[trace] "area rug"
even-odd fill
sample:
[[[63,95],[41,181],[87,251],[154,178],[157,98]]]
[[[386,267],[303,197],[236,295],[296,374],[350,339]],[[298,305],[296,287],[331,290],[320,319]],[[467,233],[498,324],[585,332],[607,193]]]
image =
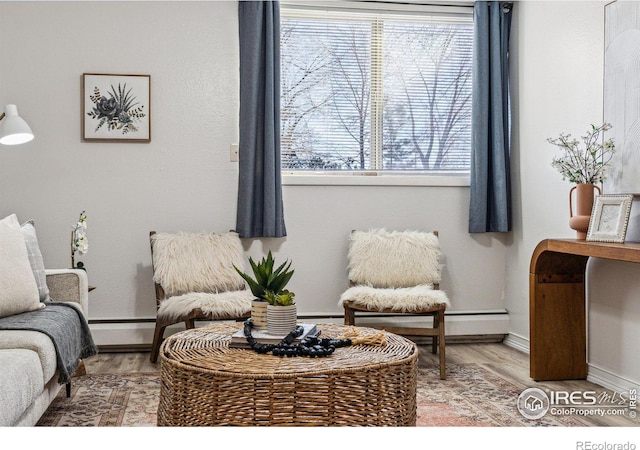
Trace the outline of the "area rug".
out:
[[[568,416],[546,416],[538,420],[527,420],[517,411],[517,398],[526,387],[516,385],[484,367],[474,364],[451,365],[447,367],[447,380],[440,380],[433,370],[419,369],[417,396],[417,426],[451,427],[487,427],[558,426],[571,427],[588,425],[577,417]],[[132,374],[90,374],[73,379],[71,397],[67,399],[63,389],[39,421],[38,426],[103,427],[136,427],[155,426],[160,387],[160,373],[136,373]]]
[[[447,380],[441,380],[433,376],[433,370],[419,369],[417,396],[417,426],[428,426],[443,427],[447,426],[498,427],[534,427],[570,427],[589,426],[588,423],[575,416],[553,416],[549,414],[537,420],[530,420],[521,415],[517,408],[517,398],[529,386],[520,386],[477,364],[461,364],[459,365],[447,365]]]
[[[36,426],[93,427],[117,427],[156,426],[156,419],[160,388],[160,373],[134,373],[132,374],[90,374],[73,378],[72,383],[71,395],[68,399],[63,388],[41,418]]]

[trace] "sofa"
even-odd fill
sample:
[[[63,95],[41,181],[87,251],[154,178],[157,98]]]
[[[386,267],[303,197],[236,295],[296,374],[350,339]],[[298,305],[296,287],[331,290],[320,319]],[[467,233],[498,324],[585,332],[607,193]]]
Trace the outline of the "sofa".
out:
[[[34,426],[62,388],[70,385],[72,373],[82,366],[82,359],[97,353],[97,347],[93,343],[87,323],[88,311],[88,279],[85,271],[78,269],[48,270],[44,267],[35,236],[35,230],[32,223],[19,224],[14,216],[0,220],[0,426]],[[42,329],[42,317],[61,330]],[[25,240],[21,242],[18,236],[22,236]],[[21,234],[15,234],[16,228]]]

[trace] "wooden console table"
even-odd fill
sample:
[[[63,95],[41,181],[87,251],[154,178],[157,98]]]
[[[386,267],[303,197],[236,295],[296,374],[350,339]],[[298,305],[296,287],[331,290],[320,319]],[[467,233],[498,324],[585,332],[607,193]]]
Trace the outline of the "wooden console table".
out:
[[[540,242],[533,252],[530,268],[530,375],[535,381],[574,379],[585,379],[587,375],[585,287],[585,270],[589,257],[594,257],[622,261],[640,263],[640,243],[603,243],[572,239],[547,239]]]

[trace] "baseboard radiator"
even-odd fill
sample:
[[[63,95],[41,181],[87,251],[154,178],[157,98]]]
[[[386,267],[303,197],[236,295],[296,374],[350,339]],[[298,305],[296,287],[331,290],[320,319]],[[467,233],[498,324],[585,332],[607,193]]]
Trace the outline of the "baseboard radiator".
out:
[[[150,351],[155,322],[155,318],[132,318],[130,319],[90,319],[89,324],[96,343],[100,351],[105,353],[126,352],[145,352]],[[480,343],[501,342],[507,337],[509,330],[509,317],[506,310],[492,310],[490,311],[454,311],[446,313],[446,342],[451,344],[464,343]],[[428,318],[393,314],[369,316],[362,314],[357,321],[358,326],[369,326],[379,328],[401,324],[405,326],[420,327],[420,320],[432,320]],[[324,323],[343,323],[343,316],[339,314],[300,314],[300,320],[305,322]],[[431,343],[431,337],[407,336],[420,345]],[[184,330],[184,326],[176,325],[167,329],[166,335]],[[197,326],[207,326],[207,320],[197,322]]]

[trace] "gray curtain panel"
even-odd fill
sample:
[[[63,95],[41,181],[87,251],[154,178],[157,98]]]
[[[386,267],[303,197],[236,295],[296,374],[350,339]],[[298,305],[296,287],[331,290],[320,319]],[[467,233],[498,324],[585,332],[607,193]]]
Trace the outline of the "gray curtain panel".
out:
[[[487,1],[475,1],[474,6],[474,48],[472,81],[473,89],[472,114],[472,146],[469,227],[469,233],[494,232],[507,232],[511,230],[510,133],[509,64],[509,39],[513,4],[509,2]]]
[[[239,20],[240,67],[239,178],[236,230],[241,237],[286,237],[283,209],[280,163],[280,14],[278,1],[240,1],[238,6]]]

